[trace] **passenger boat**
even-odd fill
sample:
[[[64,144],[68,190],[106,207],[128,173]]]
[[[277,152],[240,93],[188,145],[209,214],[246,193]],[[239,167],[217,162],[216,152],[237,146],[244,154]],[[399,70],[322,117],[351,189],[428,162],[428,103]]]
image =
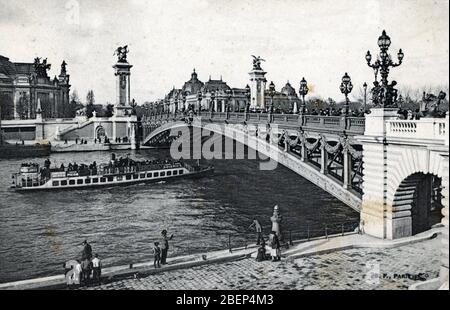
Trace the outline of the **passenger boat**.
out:
[[[92,166],[81,165],[82,169],[50,169],[49,164],[42,167],[35,163],[26,164],[22,164],[19,172],[12,175],[12,184],[11,188],[18,191],[53,190],[83,188],[89,188],[105,186],[122,185],[151,182],[158,182],[185,177],[199,177],[214,173],[214,167],[210,166],[190,165],[184,162],[138,162],[131,161],[134,163],[126,166],[118,166],[111,163]]]

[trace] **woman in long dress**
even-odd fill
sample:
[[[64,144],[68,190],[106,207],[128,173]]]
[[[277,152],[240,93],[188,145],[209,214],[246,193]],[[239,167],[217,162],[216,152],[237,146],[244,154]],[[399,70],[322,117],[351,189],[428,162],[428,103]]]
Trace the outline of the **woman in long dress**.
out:
[[[277,235],[276,232],[272,231],[269,238],[271,246],[271,251],[270,251],[272,259],[272,261],[276,261],[280,260],[280,254],[279,250],[280,246],[279,240]]]

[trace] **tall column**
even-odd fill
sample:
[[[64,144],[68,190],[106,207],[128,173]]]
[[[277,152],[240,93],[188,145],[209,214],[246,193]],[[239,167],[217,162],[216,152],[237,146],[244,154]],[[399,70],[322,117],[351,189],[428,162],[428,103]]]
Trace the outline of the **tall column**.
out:
[[[266,72],[261,69],[254,69],[249,73],[250,77],[250,109],[265,109],[265,96],[266,82],[265,76]]]
[[[119,61],[112,67],[115,69],[116,83],[116,102],[114,106],[114,116],[119,117],[125,116],[126,113],[131,115],[132,108],[130,105],[130,70],[133,66],[127,62],[123,62]]]

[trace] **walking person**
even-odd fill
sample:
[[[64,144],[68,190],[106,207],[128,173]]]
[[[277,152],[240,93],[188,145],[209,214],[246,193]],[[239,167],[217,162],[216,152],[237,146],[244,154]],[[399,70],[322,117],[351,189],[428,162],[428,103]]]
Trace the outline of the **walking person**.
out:
[[[173,236],[173,233],[169,238],[167,235],[167,230],[163,230],[161,233],[163,241],[162,243],[161,250],[161,264],[164,265],[168,263],[166,261],[169,248],[169,240],[172,240]]]
[[[259,222],[256,217],[253,220],[252,224],[249,227],[249,229],[255,228],[255,229],[257,236],[257,243],[255,244],[259,245],[261,241],[262,237],[262,227],[260,223]]]
[[[96,284],[100,284],[101,282],[101,272],[102,264],[100,259],[99,258],[98,254],[96,254],[95,253],[94,258],[92,261],[93,277],[93,282]]]
[[[159,242],[155,242],[154,245],[153,251],[154,259],[154,267],[156,268],[160,268],[161,266],[161,248],[159,246]]]

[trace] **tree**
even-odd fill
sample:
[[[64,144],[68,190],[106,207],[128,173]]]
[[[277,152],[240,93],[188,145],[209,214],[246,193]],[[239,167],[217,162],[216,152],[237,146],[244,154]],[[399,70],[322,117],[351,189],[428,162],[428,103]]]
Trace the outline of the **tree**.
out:
[[[93,117],[93,113],[95,110],[95,105],[94,107],[95,99],[95,98],[93,90],[89,90],[86,97],[86,116],[89,118]]]
[[[78,94],[76,90],[75,90],[71,93],[70,97],[69,104],[65,106],[64,107],[64,111],[63,113],[65,118],[73,118],[76,116],[76,112],[81,105],[81,102],[79,98]]]
[[[107,104],[105,113],[105,117],[112,117],[114,113],[114,107],[113,105],[109,103],[110,104]]]

